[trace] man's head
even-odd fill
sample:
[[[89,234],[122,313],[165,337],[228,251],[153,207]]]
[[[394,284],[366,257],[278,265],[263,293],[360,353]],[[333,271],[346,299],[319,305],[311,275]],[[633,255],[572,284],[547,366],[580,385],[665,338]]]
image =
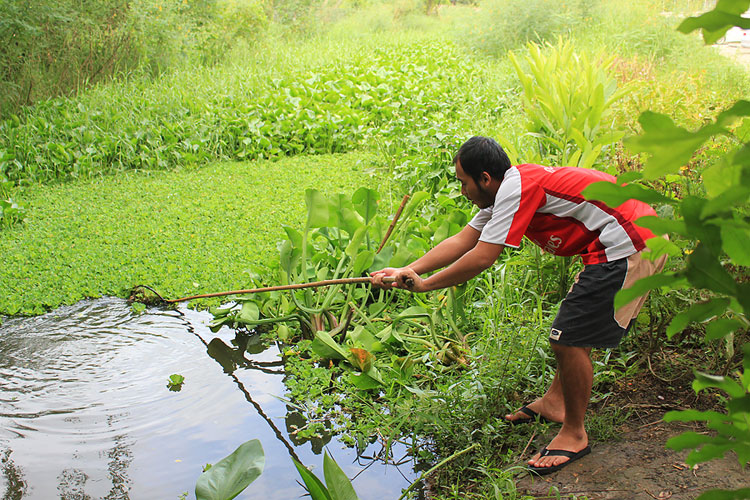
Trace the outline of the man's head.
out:
[[[453,163],[456,164],[460,161],[462,169],[478,183],[481,177],[482,172],[487,172],[493,179],[502,180],[506,171],[512,166],[507,155],[500,145],[493,138],[478,136],[474,136],[465,142],[454,157]]]
[[[480,208],[486,208],[494,204],[495,196],[506,171],[511,167],[510,162],[506,154],[497,142],[490,138],[475,136],[463,144],[454,158],[457,179],[461,182],[461,193]]]

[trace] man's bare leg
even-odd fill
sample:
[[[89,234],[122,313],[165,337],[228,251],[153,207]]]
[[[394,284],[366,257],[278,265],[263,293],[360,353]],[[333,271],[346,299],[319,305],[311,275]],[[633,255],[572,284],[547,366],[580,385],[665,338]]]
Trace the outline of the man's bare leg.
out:
[[[555,354],[558,365],[557,373],[564,404],[564,414],[563,425],[555,438],[547,445],[547,449],[558,449],[577,452],[585,448],[588,444],[588,440],[584,425],[585,413],[589,402],[593,379],[593,370],[590,358],[590,348],[566,346],[558,344],[552,344],[552,349]],[[550,467],[569,461],[567,457],[555,456],[541,457],[538,452],[527,463],[535,467]]]
[[[530,409],[549,420],[556,422],[563,422],[565,415],[562,387],[559,374],[559,366],[550,386],[544,395],[526,406]],[[531,419],[528,415],[520,411],[514,413],[505,415],[505,419],[509,421],[521,420],[522,421]]]

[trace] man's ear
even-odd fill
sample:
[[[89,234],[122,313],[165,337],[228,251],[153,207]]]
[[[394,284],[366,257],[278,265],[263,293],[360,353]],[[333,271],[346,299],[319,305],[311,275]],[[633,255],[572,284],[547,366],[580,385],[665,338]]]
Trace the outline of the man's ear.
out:
[[[484,187],[488,187],[492,180],[492,178],[490,175],[487,171],[483,171],[480,176],[480,184]]]

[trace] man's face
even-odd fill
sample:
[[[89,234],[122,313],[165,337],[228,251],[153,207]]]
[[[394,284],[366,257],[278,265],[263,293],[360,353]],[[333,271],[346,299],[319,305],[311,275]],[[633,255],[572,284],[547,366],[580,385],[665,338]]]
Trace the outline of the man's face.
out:
[[[456,177],[461,184],[461,192],[464,196],[481,209],[486,208],[494,204],[495,200],[495,194],[489,191],[488,186],[491,178],[487,172],[483,172],[479,184],[470,176],[464,172],[459,160],[455,164]]]

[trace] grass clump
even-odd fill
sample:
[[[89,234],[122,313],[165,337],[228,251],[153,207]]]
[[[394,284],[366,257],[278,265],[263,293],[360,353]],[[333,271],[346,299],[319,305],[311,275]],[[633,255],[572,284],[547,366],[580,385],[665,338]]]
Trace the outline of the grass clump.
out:
[[[351,193],[359,186],[376,182],[366,172],[375,166],[375,157],[365,154],[304,157],[275,161],[212,164],[200,169],[185,169],[177,172],[133,173],[55,186],[36,186],[27,191],[29,208],[26,223],[0,233],[0,285],[5,291],[0,301],[0,314],[38,314],[60,305],[73,303],[85,297],[108,295],[125,296],[130,288],[139,284],[151,285],[167,298],[245,287],[254,269],[270,261],[275,251],[275,242],[283,237],[282,224],[298,227],[304,222],[304,190],[313,187],[327,193]]]

